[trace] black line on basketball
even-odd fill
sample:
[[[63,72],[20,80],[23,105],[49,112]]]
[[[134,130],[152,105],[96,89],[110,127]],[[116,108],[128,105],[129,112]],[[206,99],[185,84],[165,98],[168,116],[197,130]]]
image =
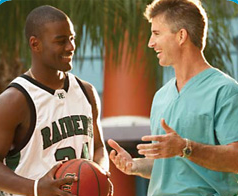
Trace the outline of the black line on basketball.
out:
[[[79,186],[80,182],[80,171],[83,164],[84,163],[87,161],[82,161],[79,166],[78,169],[78,175],[77,188],[77,196],[79,196],[79,190],[80,184]]]
[[[93,166],[89,163],[87,163],[92,169],[96,177],[98,186],[98,192],[99,190],[98,196],[100,196],[101,191],[100,190],[100,185],[98,177],[96,172],[95,171]]]

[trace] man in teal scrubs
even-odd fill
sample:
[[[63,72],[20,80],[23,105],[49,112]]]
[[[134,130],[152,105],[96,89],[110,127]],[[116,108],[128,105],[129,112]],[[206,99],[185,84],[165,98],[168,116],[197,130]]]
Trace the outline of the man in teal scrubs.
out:
[[[109,139],[108,144],[116,150],[111,151],[110,158],[120,170],[129,175],[138,175],[150,179],[148,194],[150,196],[162,196],[166,195],[173,196],[177,195],[182,196],[235,196],[238,192],[237,176],[238,170],[238,87],[237,82],[219,70],[212,67],[206,60],[203,54],[207,33],[207,17],[205,12],[198,0],[156,0],[147,7],[145,15],[151,24],[151,35],[148,46],[156,51],[160,66],[172,66],[175,71],[175,77],[162,87],[155,95],[152,106],[151,113],[151,128],[152,136],[143,136],[142,141],[152,141],[152,143],[138,145],[139,153],[146,156],[143,158],[133,158],[114,141]]]

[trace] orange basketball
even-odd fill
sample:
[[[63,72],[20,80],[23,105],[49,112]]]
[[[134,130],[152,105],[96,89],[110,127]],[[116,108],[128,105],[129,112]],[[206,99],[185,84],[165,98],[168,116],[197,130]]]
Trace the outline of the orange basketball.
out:
[[[105,171],[102,170],[99,165],[92,161],[91,161],[84,159],[74,159],[63,163],[60,168],[56,171],[55,177],[56,179],[63,178],[69,176],[76,176],[78,177],[78,181],[74,182],[71,184],[66,184],[61,187],[62,190],[72,193],[73,195],[80,196],[107,196],[109,191],[109,183],[108,178],[106,175]]]

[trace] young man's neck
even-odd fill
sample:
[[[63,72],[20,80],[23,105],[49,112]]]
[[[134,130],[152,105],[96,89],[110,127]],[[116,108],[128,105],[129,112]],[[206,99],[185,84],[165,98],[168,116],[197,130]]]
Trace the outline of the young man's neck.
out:
[[[35,80],[41,83],[50,88],[54,89],[54,90],[63,88],[64,86],[64,82],[66,77],[66,73],[61,71],[53,71],[52,69],[52,73],[50,70],[46,71],[42,70],[44,69],[38,70],[32,66],[27,73],[27,74]]]

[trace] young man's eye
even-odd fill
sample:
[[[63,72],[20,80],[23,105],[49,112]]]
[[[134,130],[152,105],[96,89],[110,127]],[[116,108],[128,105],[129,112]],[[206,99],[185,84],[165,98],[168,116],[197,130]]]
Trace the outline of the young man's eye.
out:
[[[66,41],[64,40],[59,40],[57,43],[61,45],[64,45]]]

